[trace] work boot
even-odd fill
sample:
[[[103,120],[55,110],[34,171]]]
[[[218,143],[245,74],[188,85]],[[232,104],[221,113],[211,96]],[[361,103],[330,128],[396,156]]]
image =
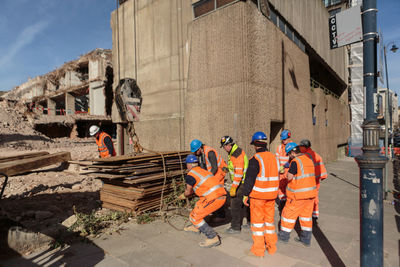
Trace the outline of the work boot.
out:
[[[287,243],[289,242],[290,234],[290,233],[284,231],[280,231],[278,234],[278,241],[283,243]]]
[[[225,233],[230,234],[239,234],[242,232],[240,230],[236,230],[231,227],[225,230]]]
[[[300,243],[306,247],[310,247],[311,245],[311,244],[301,240],[299,237],[295,237],[294,239],[295,241]]]
[[[192,225],[188,226],[187,226],[183,229],[185,232],[189,232],[198,234],[200,233],[199,229],[198,229]]]
[[[220,245],[221,243],[221,242],[218,235],[217,235],[213,238],[208,238],[204,241],[199,243],[200,247],[207,248],[209,248]]]
[[[250,224],[248,223],[246,224],[244,224],[240,227],[243,229],[250,229]]]

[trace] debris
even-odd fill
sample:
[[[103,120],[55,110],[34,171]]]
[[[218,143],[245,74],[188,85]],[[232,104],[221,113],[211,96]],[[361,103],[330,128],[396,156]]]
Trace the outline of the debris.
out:
[[[76,223],[77,219],[77,217],[74,213],[74,215],[72,215],[62,222],[62,225],[68,228],[69,228]]]

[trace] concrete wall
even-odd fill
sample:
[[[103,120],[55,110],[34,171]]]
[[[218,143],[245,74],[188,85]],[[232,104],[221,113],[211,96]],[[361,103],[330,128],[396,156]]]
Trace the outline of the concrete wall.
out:
[[[193,21],[192,28],[190,64],[185,109],[185,137],[187,148],[191,139],[198,138],[212,146],[218,148],[221,135],[231,135],[251,156],[253,152],[249,144],[252,134],[256,131],[265,131],[269,136],[271,120],[284,122],[284,127],[292,130],[293,140],[298,142],[304,138],[310,139],[315,149],[328,161],[337,158],[337,144],[347,143],[349,114],[348,106],[318,89],[311,92],[308,56],[301,50],[257,10],[256,6],[250,3],[238,3]],[[312,104],[316,105],[317,125],[312,125]],[[274,151],[279,142],[279,137],[271,144]],[[325,126],[325,111],[327,107],[328,126]]]
[[[111,26],[113,30],[113,45],[114,89],[118,84],[119,80],[126,78],[135,78],[141,90],[143,99],[140,121],[134,125],[144,147],[160,150],[167,150],[184,149],[183,137],[184,133],[183,121],[184,89],[186,85],[189,52],[188,33],[188,25],[192,20],[192,10],[190,1],[173,0],[135,1],[130,0],[122,4],[118,11],[113,11],[111,19]],[[114,123],[121,121],[114,105],[112,114]],[[135,27],[136,29],[136,42],[135,39]]]
[[[338,75],[343,81],[346,81],[347,74],[345,68],[343,68],[346,58],[346,52],[344,47],[331,50],[329,45],[330,41],[329,36],[329,26],[328,24],[329,14],[321,0],[268,0],[311,46],[330,66]]]

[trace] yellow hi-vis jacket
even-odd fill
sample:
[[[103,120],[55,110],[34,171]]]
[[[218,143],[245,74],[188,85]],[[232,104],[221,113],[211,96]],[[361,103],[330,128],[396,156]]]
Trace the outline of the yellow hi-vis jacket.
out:
[[[239,186],[240,182],[244,182],[246,172],[248,167],[249,161],[244,151],[235,144],[234,144],[228,156],[228,167],[230,174],[232,182],[232,187],[236,188]]]

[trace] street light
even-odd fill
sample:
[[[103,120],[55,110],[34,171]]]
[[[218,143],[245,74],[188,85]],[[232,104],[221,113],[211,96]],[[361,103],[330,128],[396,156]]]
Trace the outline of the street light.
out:
[[[398,49],[398,48],[393,41],[385,45],[384,46],[384,56],[385,64],[386,82],[387,88],[386,92],[385,115],[385,156],[388,157],[389,155],[388,134],[388,127],[389,129],[388,121],[390,117],[390,128],[392,133],[391,142],[392,146],[394,146],[393,141],[393,137],[392,118],[392,109],[389,116],[389,95],[390,94],[389,89],[388,71],[387,68],[387,57],[386,59],[387,51],[387,46],[392,45],[391,49],[389,50],[395,53]],[[385,167],[385,186],[384,199],[387,199],[388,189],[388,181],[387,183],[388,175],[388,162],[386,162]]]

